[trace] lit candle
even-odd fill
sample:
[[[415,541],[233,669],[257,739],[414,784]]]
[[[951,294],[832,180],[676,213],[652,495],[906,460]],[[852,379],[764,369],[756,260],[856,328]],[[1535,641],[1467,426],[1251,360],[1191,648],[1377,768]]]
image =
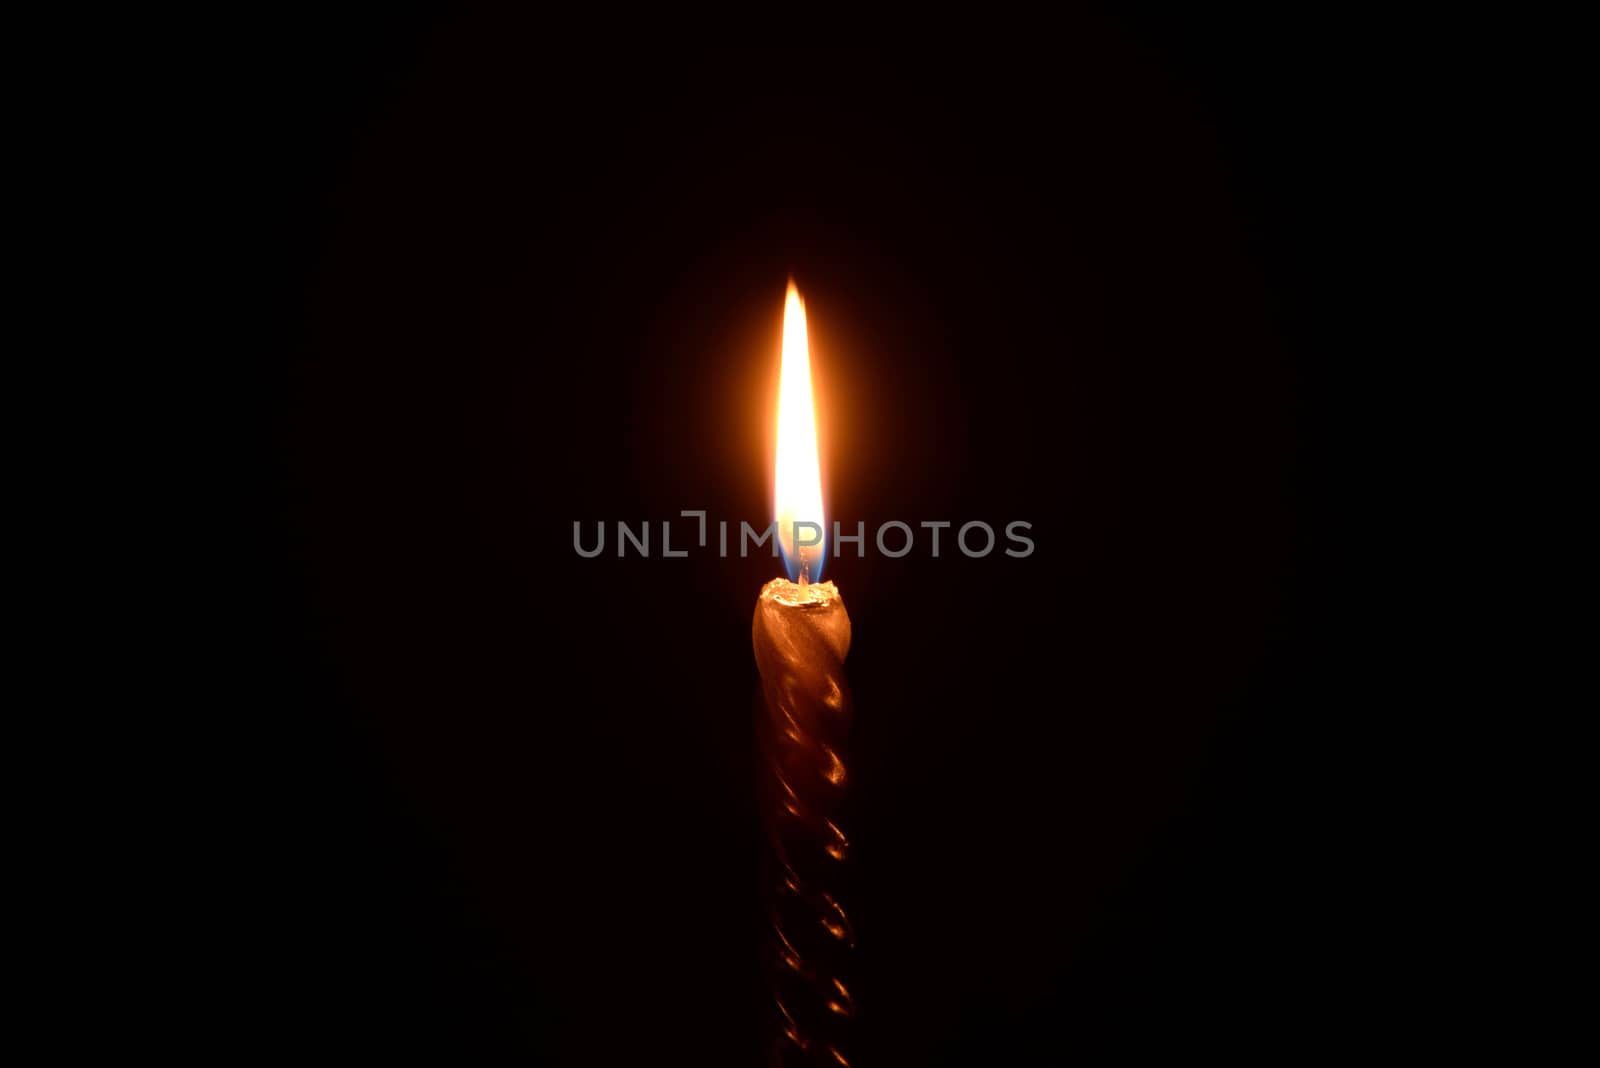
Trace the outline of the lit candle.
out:
[[[772,989],[778,1018],[773,1063],[847,1065],[845,1028],[855,1009],[843,968],[855,934],[839,901],[840,873],[849,845],[835,820],[848,781],[842,752],[851,717],[851,702],[841,667],[852,637],[850,621],[834,583],[819,581],[826,548],[804,305],[791,282],[785,305],[777,437],[774,510],[780,548],[794,581],[777,577],[761,590],[753,619],[753,643],[766,703],[761,725],[765,822],[777,864],[770,913],[773,928]]]

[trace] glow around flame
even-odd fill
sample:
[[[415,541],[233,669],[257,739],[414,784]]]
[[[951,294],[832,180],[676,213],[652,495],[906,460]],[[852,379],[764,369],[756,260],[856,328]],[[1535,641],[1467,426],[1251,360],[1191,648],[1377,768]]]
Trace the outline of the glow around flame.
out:
[[[798,291],[791,280],[788,288],[784,316],[781,371],[777,425],[774,515],[778,525],[779,544],[792,581],[819,582],[826,550],[825,532],[805,310]],[[812,523],[815,527],[799,527],[799,541],[818,543],[797,546],[795,523]]]

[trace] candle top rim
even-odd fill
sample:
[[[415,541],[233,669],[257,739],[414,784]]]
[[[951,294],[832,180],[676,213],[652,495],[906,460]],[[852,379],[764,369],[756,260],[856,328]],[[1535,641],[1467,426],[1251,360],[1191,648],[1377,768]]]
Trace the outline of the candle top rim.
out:
[[[819,609],[829,607],[843,600],[833,581],[800,584],[781,577],[769,581],[761,590],[760,599],[774,601],[785,606],[804,609]]]

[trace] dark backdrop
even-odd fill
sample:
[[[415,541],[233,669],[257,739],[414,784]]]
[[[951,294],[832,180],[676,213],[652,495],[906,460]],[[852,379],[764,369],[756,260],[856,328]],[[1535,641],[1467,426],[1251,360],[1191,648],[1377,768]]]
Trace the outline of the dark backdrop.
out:
[[[766,517],[776,350],[784,284],[793,275],[810,308],[830,519],[1032,522],[1032,558],[830,556],[854,623],[853,831],[864,1065],[1077,1063],[1180,1051],[1266,1060],[1363,1040],[1385,1015],[1390,980],[1371,933],[1385,912],[1375,841],[1382,710],[1354,698],[1371,652],[1341,517],[1360,431],[1347,414],[1365,370],[1353,341],[1363,270],[1359,85],[1326,27],[1280,21],[1068,19],[1046,30],[868,50],[600,46],[532,21],[409,16],[265,27],[240,60],[248,92],[219,118],[245,143],[243,192],[218,221],[241,252],[245,373],[223,416],[251,433],[263,479],[245,481],[253,550],[220,578],[237,607],[212,758],[230,815],[214,841],[228,871],[208,935],[225,1048],[435,1062],[757,1064],[762,1004],[750,612],[773,560],[577,558],[571,524],[672,519],[689,507],[732,522]]]

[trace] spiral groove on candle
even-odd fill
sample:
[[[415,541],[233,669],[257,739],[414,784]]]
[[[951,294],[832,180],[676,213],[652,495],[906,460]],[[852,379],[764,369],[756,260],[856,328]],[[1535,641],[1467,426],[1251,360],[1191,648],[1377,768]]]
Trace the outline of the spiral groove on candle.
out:
[[[840,899],[849,841],[836,820],[849,781],[843,751],[853,710],[841,666],[850,643],[850,622],[833,583],[800,587],[780,578],[763,588],[753,622],[753,642],[762,680],[765,709],[759,730],[764,758],[764,820],[775,863],[769,910],[772,932],[771,981],[777,1024],[771,1065],[848,1065],[848,1025],[857,1008],[845,974],[856,935]]]

